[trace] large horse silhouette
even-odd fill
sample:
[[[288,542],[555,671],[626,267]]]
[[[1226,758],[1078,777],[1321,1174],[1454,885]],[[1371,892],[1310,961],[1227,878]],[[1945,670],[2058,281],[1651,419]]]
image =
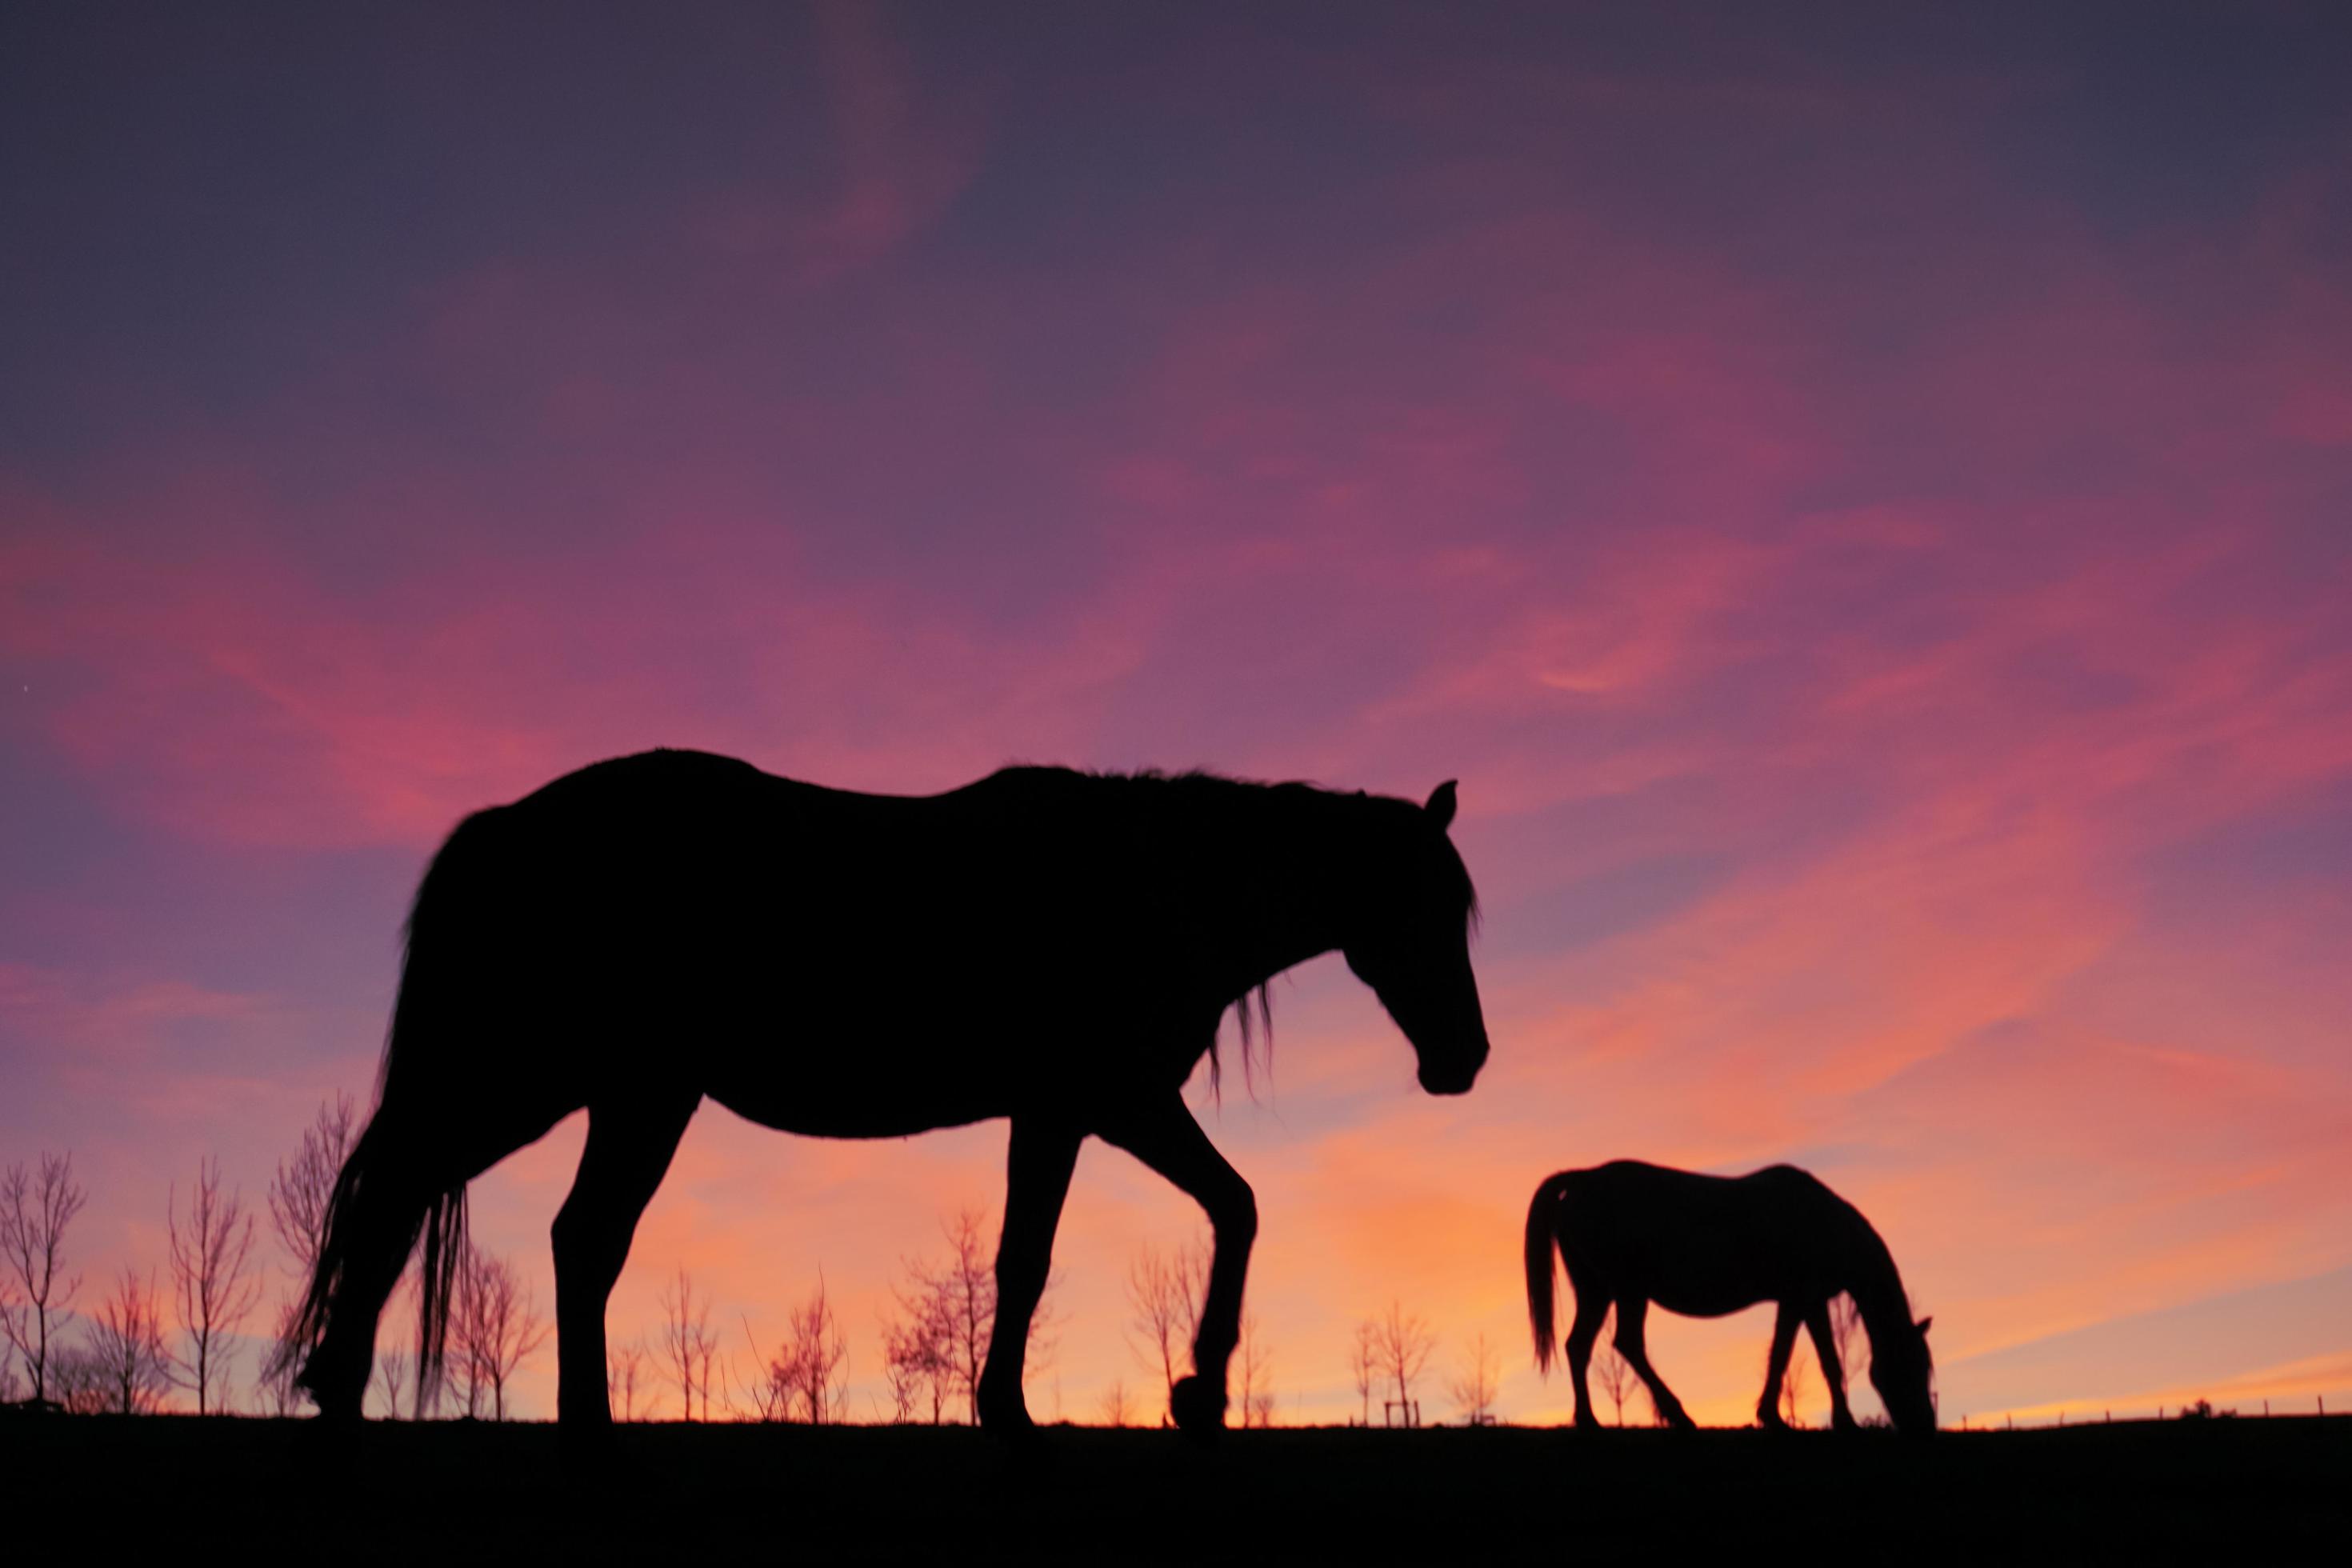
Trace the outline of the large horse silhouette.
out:
[[[1838,1293],[1850,1293],[1869,1337],[1871,1381],[1897,1428],[1930,1432],[1937,1426],[1927,1319],[1914,1323],[1902,1281],[1885,1242],[1861,1213],[1810,1173],[1785,1164],[1729,1179],[1622,1160],[1547,1177],[1530,1203],[1525,1238],[1526,1279],[1538,1363],[1548,1373],[1554,1347],[1554,1247],[1570,1277],[1577,1310],[1566,1343],[1579,1427],[1597,1426],[1586,1384],[1592,1347],[1613,1303],[1617,1313],[1614,1344],[1648,1389],[1662,1417],[1679,1428],[1695,1425],[1648,1360],[1644,1339],[1645,1311],[1652,1301],[1680,1316],[1719,1318],[1769,1300],[1779,1308],[1759,1417],[1766,1426],[1780,1427],[1779,1394],[1800,1322],[1811,1332],[1840,1430],[1853,1426],[1829,1321],[1829,1304]]]
[[[1467,948],[1475,890],[1446,832],[1456,805],[1451,781],[1422,805],[1400,799],[1199,774],[1117,776],[1019,766],[933,797],[883,796],[820,788],[703,752],[660,751],[597,763],[461,823],[434,858],[416,896],[373,1114],[339,1175],[314,1275],[288,1350],[324,1417],[357,1418],[382,1307],[422,1237],[419,1393],[437,1379],[468,1180],[584,1106],[589,1131],[573,1187],[552,1223],[562,1425],[607,1424],[604,1310],[641,1215],[704,1095],[768,1127],[818,1136],[876,1138],[1011,1118],[995,1331],[976,1398],[984,1425],[1025,1428],[1023,1356],[1076,1153],[1090,1133],[1127,1151],[1200,1203],[1214,1232],[1191,1376],[1175,1388],[1174,1419],[1195,1432],[1221,1426],[1256,1210],[1251,1189],[1213,1147],[1181,1096],[1229,1006],[1240,1008],[1245,1067],[1271,976],[1336,947],[1415,1047],[1422,1086],[1443,1095],[1469,1089],[1489,1049]]]

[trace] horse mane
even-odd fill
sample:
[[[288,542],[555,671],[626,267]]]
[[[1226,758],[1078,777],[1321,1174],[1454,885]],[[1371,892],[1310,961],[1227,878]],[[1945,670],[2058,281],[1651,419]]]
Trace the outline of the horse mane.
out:
[[[1149,768],[1126,772],[1087,770],[1082,776],[1095,781],[1168,790],[1171,797],[1209,816],[1237,816],[1253,812],[1259,803],[1270,799],[1293,807],[1344,797],[1308,781],[1255,781],[1198,768],[1172,772]],[[1255,1100],[1256,1075],[1261,1063],[1270,1079],[1275,1044],[1270,978],[1236,997],[1231,1005],[1241,1041],[1245,1091]],[[1206,1053],[1212,1100],[1222,1106],[1222,1026],[1209,1039]]]

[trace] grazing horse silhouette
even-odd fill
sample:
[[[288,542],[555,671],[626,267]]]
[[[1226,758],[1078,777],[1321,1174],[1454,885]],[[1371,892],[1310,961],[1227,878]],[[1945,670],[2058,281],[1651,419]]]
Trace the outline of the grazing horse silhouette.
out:
[[[1619,1160],[1592,1169],[1558,1173],[1538,1186],[1529,1208],[1525,1240],[1526,1278],[1538,1364],[1547,1373],[1554,1350],[1553,1247],[1566,1268],[1578,1306],[1566,1344],[1580,1428],[1598,1426],[1586,1384],[1593,1344],[1613,1302],[1618,1318],[1613,1343],[1647,1387],[1662,1417],[1678,1428],[1695,1425],[1648,1361],[1644,1342],[1644,1315],[1651,1301],[1684,1317],[1718,1318],[1769,1300],[1780,1307],[1759,1416],[1766,1426],[1782,1426],[1777,1400],[1800,1322],[1811,1335],[1840,1430],[1853,1427],[1829,1318],[1829,1303],[1840,1293],[1850,1293],[1869,1334],[1871,1380],[1895,1426],[1906,1432],[1934,1430],[1936,1420],[1927,1318],[1913,1323],[1905,1289],[1885,1244],[1861,1213],[1807,1172],[1782,1164],[1731,1179]]]
[[[661,751],[597,763],[460,823],[433,860],[417,893],[373,1113],[336,1182],[323,1245],[288,1352],[324,1417],[357,1418],[382,1306],[422,1236],[419,1394],[436,1382],[468,1180],[584,1106],[589,1131],[574,1185],[552,1224],[562,1425],[608,1424],[604,1313],[640,1217],[704,1095],[768,1127],[817,1136],[883,1138],[1009,1116],[1008,1186],[996,1268],[997,1324],[976,1398],[983,1424],[1025,1428],[1023,1356],[1074,1163],[1089,1133],[1126,1150],[1200,1203],[1213,1226],[1214,1254],[1194,1346],[1195,1374],[1175,1388],[1174,1418],[1195,1432],[1221,1426],[1255,1212],[1252,1190],[1212,1146],[1181,1098],[1230,1006],[1241,1008],[1245,1068],[1272,975],[1337,947],[1416,1047],[1422,1086],[1443,1095],[1469,1089],[1489,1049],[1467,948],[1475,890],[1446,832],[1456,805],[1451,781],[1426,803],[1196,774],[1116,776],[1019,766],[932,797],[882,796],[825,789],[704,752]]]

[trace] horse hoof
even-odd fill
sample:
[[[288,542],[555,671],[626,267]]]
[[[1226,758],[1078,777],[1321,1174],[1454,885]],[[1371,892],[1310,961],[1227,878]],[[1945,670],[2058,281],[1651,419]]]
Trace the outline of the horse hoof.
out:
[[[981,1426],[992,1436],[1018,1440],[1034,1434],[1035,1425],[1022,1400],[992,1401],[982,1399],[978,1412]]]
[[[1223,1430],[1227,1398],[1223,1393],[1211,1387],[1196,1375],[1189,1375],[1177,1382],[1171,1394],[1171,1412],[1177,1426],[1189,1436],[1203,1439],[1214,1437]]]
[[[315,1423],[323,1427],[348,1429],[359,1427],[363,1419],[362,1398],[359,1396],[342,1396],[314,1394],[310,1395],[316,1407]]]

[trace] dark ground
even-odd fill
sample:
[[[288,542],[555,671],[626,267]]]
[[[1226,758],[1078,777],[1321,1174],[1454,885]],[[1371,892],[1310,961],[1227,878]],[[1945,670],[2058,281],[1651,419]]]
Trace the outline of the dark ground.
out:
[[[1511,1428],[1391,1433],[1325,1428],[1235,1434],[1205,1450],[1167,1432],[1053,1429],[1019,1452],[967,1429],[641,1426],[621,1429],[604,1466],[572,1465],[548,1426],[390,1423],[340,1435],[296,1421],[15,1416],[0,1420],[0,1481],[11,1535],[42,1515],[113,1560],[187,1552],[200,1537],[232,1553],[315,1562],[643,1561],[1035,1558],[1359,1561],[1584,1558],[1603,1551],[1675,1562],[1706,1555],[1916,1561],[1969,1557],[2242,1561],[2286,1552],[2340,1563],[2352,1532],[2352,1416],[2177,1421],[1903,1439],[1891,1435],[1602,1432]]]

